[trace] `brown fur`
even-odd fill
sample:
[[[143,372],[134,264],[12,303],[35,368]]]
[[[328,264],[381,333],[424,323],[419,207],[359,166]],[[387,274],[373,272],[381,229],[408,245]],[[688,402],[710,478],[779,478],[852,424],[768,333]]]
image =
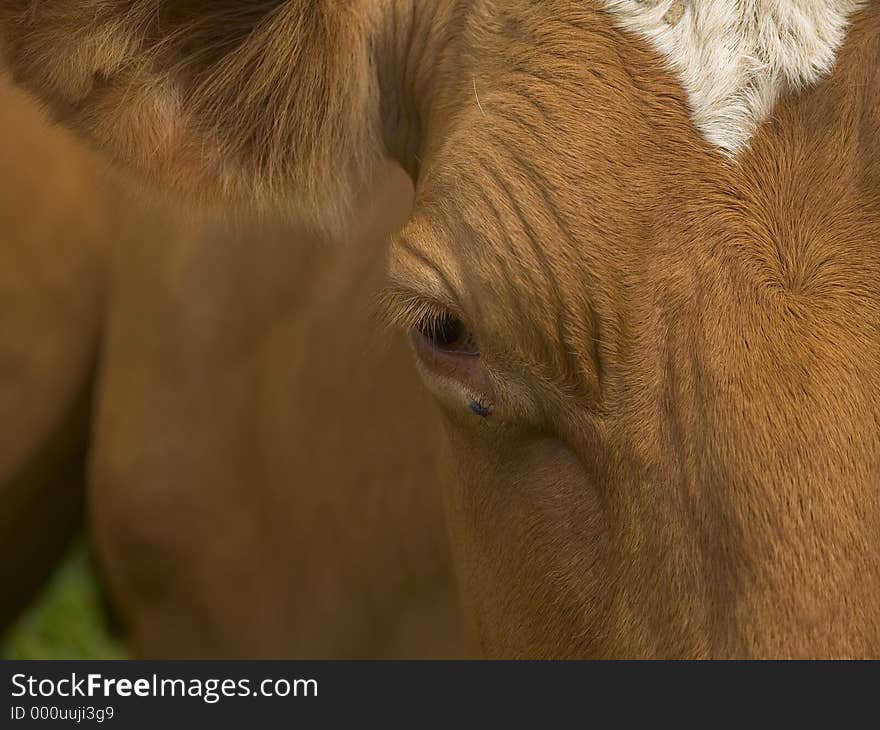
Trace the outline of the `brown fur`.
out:
[[[375,205],[362,213],[360,234],[345,245],[330,247],[280,223],[245,221],[231,230],[212,216],[181,232],[178,218],[149,213],[151,237],[129,240],[114,266],[91,463],[90,497],[93,532],[113,592],[139,654],[151,656],[314,657],[455,657],[467,653],[445,533],[435,446],[441,436],[437,413],[421,389],[401,341],[376,340],[370,305],[381,285],[388,227],[404,215],[408,188],[398,179],[377,185]]]
[[[0,577],[4,589],[0,603],[0,628],[6,624],[41,585],[78,526],[84,499],[83,462],[87,439],[90,384],[95,364],[105,278],[105,242],[119,229],[112,193],[104,186],[89,156],[60,129],[50,130],[22,94],[0,84],[0,137],[0,174],[4,181],[0,204],[0,424],[0,500],[0,550],[4,556]]]
[[[42,583],[86,513],[87,532],[113,607],[137,657],[456,657],[467,653],[442,514],[435,448],[440,428],[438,413],[423,393],[400,340],[377,339],[371,326],[371,304],[382,282],[387,230],[403,219],[411,192],[402,176],[376,178],[374,201],[360,212],[361,229],[348,244],[334,247],[277,221],[244,219],[234,226],[213,215],[180,217],[175,211],[131,200],[107,178],[97,160],[61,130],[52,128],[23,96],[0,84],[3,115],[0,166],[6,180],[0,199],[0,412],[0,545],[5,553],[0,623],[14,616]]]
[[[682,90],[648,47],[614,29],[605,15],[590,2],[377,3],[384,12],[361,37],[371,43],[386,147],[418,178],[414,217],[394,248],[391,265],[396,292],[459,312],[481,346],[481,364],[497,396],[491,418],[479,420],[423,367],[445,408],[456,478],[447,492],[448,512],[462,580],[488,654],[496,656],[880,656],[880,428],[880,180],[878,176],[880,13],[876,4],[858,14],[832,78],[806,93],[786,97],[737,162],[726,160],[698,136],[689,120]],[[27,43],[34,26],[8,26],[12,62],[21,70],[38,53]],[[322,92],[334,108],[363,103],[339,79],[328,78]],[[345,134],[353,146],[374,129],[371,116]],[[234,113],[209,125],[241,134]],[[334,59],[338,43],[327,35],[324,52]],[[286,78],[310,72],[307,64],[286,69]],[[311,170],[319,181],[339,167]],[[277,41],[296,47],[296,34]],[[135,64],[142,52],[125,52]],[[261,113],[274,120],[271,103]]]
[[[363,3],[281,2],[277,0],[180,2],[173,0],[108,3],[101,0],[68,2],[6,2],[0,9],[6,54],[16,78],[45,99],[56,115],[120,161],[136,165],[156,181],[174,187],[199,201],[233,203],[256,200],[264,204],[281,202],[296,215],[320,226],[335,225],[352,213],[355,195],[375,173],[381,159],[378,99],[369,51],[371,18]]]

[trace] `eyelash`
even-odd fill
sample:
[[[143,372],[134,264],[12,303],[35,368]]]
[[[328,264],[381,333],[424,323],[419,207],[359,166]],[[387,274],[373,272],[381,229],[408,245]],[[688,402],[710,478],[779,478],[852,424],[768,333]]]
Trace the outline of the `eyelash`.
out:
[[[439,321],[449,309],[439,304],[416,295],[409,290],[391,287],[382,292],[379,302],[382,318],[391,326],[409,330],[419,329],[433,322]]]
[[[437,349],[444,352],[454,353],[463,356],[478,356],[480,352],[476,342],[470,330],[460,317],[449,311],[444,311],[439,317],[433,316],[424,318],[417,327],[417,331]]]
[[[383,292],[380,302],[380,306],[383,312],[383,319],[391,325],[419,333],[438,348],[452,351],[453,343],[464,337],[455,349],[461,354],[479,355],[479,349],[466,322],[453,307],[434,302],[417,295],[409,290],[392,287]]]

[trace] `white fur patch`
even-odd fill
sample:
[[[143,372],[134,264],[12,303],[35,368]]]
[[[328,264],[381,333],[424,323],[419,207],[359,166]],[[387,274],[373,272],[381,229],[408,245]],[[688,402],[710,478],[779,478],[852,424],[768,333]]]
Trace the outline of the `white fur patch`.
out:
[[[845,37],[850,16],[869,0],[603,0],[604,5],[619,27],[645,38],[663,55],[680,80],[688,96],[694,123],[708,141],[733,155],[745,146],[758,125],[769,115],[780,93],[787,89],[801,90],[815,84],[832,70],[837,52]]]

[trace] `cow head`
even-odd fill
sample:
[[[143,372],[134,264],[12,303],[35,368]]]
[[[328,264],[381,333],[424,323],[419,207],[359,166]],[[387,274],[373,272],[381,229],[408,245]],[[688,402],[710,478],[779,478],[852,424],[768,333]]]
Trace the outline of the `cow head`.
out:
[[[747,3],[635,0],[519,2],[264,0],[57,0],[53,3],[2,1],[5,52],[17,77],[48,100],[56,114],[121,160],[192,197],[279,203],[320,225],[336,229],[384,153],[397,158],[417,183],[413,217],[391,246],[387,311],[408,330],[426,384],[444,408],[453,458],[446,502],[461,579],[488,655],[591,656],[741,656],[876,655],[880,650],[880,90],[880,12],[853,0],[757,0]]]

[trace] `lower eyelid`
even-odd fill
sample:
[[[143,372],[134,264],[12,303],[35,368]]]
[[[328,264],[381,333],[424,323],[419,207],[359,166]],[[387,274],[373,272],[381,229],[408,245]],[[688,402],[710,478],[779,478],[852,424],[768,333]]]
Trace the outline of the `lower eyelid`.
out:
[[[480,355],[476,353],[449,352],[437,349],[420,333],[413,331],[411,338],[416,354],[426,372],[458,384],[468,406],[475,413],[484,417],[490,414],[493,408],[496,396],[494,387]]]

